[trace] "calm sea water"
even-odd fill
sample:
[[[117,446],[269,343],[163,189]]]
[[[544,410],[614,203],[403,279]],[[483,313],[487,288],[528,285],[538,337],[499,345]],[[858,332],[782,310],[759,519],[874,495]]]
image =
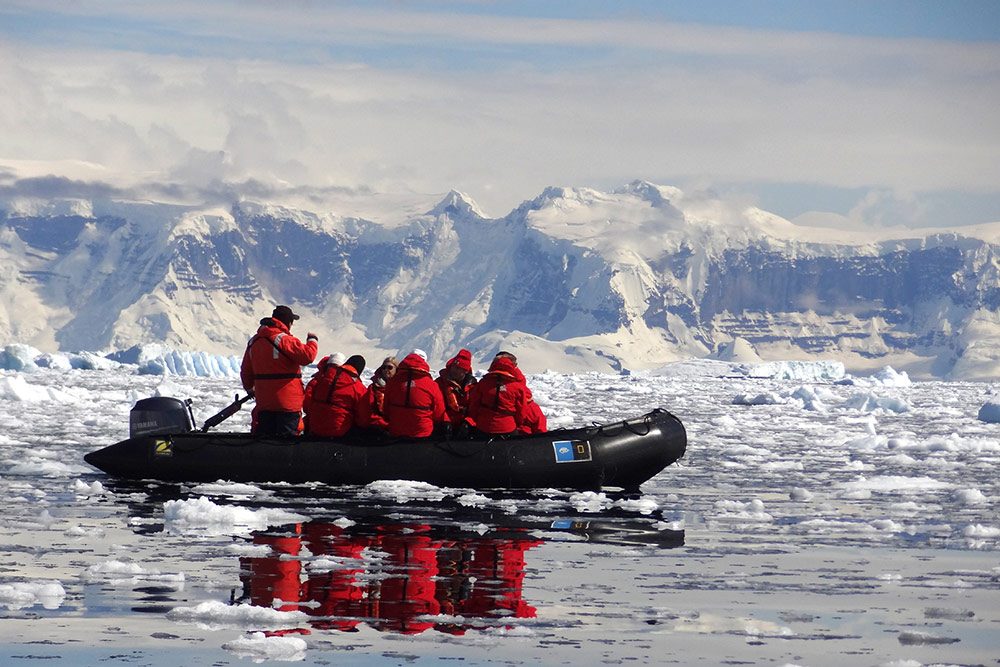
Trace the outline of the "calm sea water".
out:
[[[733,406],[736,391],[792,391],[794,384],[692,375],[671,377],[537,376],[532,385],[556,418],[581,423],[640,413],[657,404],[673,410],[689,426],[689,455],[647,484],[640,499],[549,490],[526,494],[445,490],[267,485],[252,489],[116,482],[84,466],[82,453],[123,436],[130,402],[152,392],[159,379],[76,372],[23,376],[29,384],[65,393],[45,400],[6,401],[0,413],[0,492],[4,509],[0,527],[0,664],[242,664],[283,658],[272,646],[257,653],[240,649],[239,639],[298,638],[305,650],[289,657],[307,664],[726,664],[879,665],[894,662],[996,664],[1000,642],[1000,561],[997,544],[1000,442],[993,426],[974,421],[988,386],[931,383],[883,390],[823,385],[825,411],[813,412],[796,405]],[[174,379],[171,393],[185,392],[201,404],[202,418],[222,406],[231,381]],[[164,504],[205,498],[219,520],[192,525],[169,519]],[[859,392],[890,394],[908,402],[905,414],[849,407]],[[65,595],[56,600],[16,596],[15,584],[59,583]],[[278,518],[257,526],[225,514],[225,508]],[[278,617],[250,616],[252,606]]]

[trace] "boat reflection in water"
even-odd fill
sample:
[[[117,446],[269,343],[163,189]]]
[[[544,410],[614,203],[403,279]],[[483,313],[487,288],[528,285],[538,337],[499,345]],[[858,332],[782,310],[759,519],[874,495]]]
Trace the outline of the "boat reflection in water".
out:
[[[300,611],[311,617],[308,623],[312,628],[356,631],[362,622],[379,631],[416,634],[430,629],[460,635],[468,629],[502,625],[505,618],[534,618],[537,610],[522,598],[526,552],[542,543],[522,531],[511,530],[480,536],[469,535],[445,537],[425,523],[384,524],[347,528],[317,520],[276,532],[255,533],[252,544],[269,546],[273,554],[265,557],[240,557],[243,602],[284,611]]]

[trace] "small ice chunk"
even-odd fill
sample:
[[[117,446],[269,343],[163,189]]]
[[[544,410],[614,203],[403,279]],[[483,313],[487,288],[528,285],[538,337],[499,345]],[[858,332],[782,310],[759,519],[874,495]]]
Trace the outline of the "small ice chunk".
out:
[[[236,654],[241,657],[251,658],[256,662],[270,661],[304,661],[307,642],[298,636],[269,636],[260,631],[250,633],[237,639],[223,644],[223,648]]]
[[[955,499],[959,502],[966,505],[980,505],[988,502],[988,497],[983,494],[978,488],[971,488],[969,489],[964,489],[956,490],[954,494]]]
[[[56,609],[61,606],[66,594],[64,589],[59,581],[34,581],[26,582],[0,583],[0,605],[12,610],[17,610],[39,605],[46,609]]]
[[[279,508],[262,508],[255,510],[238,506],[217,504],[204,496],[195,499],[181,500],[171,500],[163,503],[165,527],[169,532],[180,534],[229,535],[244,535],[256,530],[263,530],[272,525],[279,525],[304,521],[306,518]]]
[[[844,408],[853,409],[868,413],[879,411],[898,413],[902,413],[909,412],[911,408],[903,399],[892,397],[885,397],[870,393],[857,394],[846,400],[843,405]]]
[[[981,538],[989,538],[1000,537],[1000,528],[992,526],[985,526],[980,524],[967,525],[963,532],[964,537]]]
[[[244,604],[232,605],[216,600],[208,600],[191,607],[176,607],[167,612],[167,618],[174,621],[199,623],[211,628],[232,627],[252,629],[267,628],[278,628],[294,626],[308,618],[302,611],[281,611],[265,607]]]
[[[814,495],[811,491],[801,487],[793,487],[789,494],[790,499],[794,501],[808,502],[813,499]]]

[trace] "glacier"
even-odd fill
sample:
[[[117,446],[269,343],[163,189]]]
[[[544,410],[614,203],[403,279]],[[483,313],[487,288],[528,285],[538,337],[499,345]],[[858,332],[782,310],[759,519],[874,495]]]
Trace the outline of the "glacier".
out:
[[[43,200],[22,198],[0,202],[0,345],[26,344],[50,354],[50,363],[93,364],[79,350],[123,350],[138,345],[163,345],[166,351],[143,361],[149,373],[228,374],[258,322],[279,302],[303,313],[295,332],[320,334],[320,357],[335,350],[375,357],[419,347],[440,362],[467,346],[481,365],[500,349],[514,349],[526,371],[624,371],[650,370],[680,359],[709,358],[753,364],[777,360],[827,361],[862,375],[890,365],[915,378],[990,380],[1000,377],[1000,224],[921,230],[898,227],[846,230],[798,225],[760,209],[638,180],[610,193],[588,188],[550,187],[501,218],[488,218],[469,197],[455,190],[439,200],[415,197],[397,210],[309,210],[276,202],[237,201],[228,207],[108,200]]]

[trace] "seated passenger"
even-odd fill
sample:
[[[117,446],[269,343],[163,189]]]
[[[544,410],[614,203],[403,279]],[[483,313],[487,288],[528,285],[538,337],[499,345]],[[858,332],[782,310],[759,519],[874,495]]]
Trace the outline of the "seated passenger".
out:
[[[422,438],[432,435],[436,425],[445,421],[444,399],[436,382],[432,379],[425,355],[419,350],[415,350],[400,363],[397,371],[387,383],[385,389],[384,410],[389,432],[393,437]]]
[[[467,349],[461,349],[455,357],[448,361],[445,368],[441,370],[436,381],[445,400],[446,420],[452,424],[457,425],[463,422],[467,412],[469,392],[476,381],[472,373],[472,355]]]
[[[519,429],[520,432],[530,434],[547,433],[547,420],[540,407],[533,399],[532,391],[526,387],[526,379],[521,370],[517,366],[517,357],[510,352],[502,351],[497,353],[496,357],[505,357],[511,359],[515,365],[515,374],[519,381],[525,384],[527,392],[527,404],[525,412],[524,422]]]
[[[310,381],[305,390],[304,406],[306,418],[306,429],[309,434],[324,437],[339,437],[348,433],[352,427],[364,421],[366,412],[367,391],[359,377],[365,366],[365,359],[359,355],[354,355],[341,365],[333,364],[330,356],[321,360],[318,371]]]
[[[366,427],[374,427],[387,430],[388,425],[385,419],[384,405],[385,393],[385,388],[388,381],[396,372],[398,364],[395,356],[385,357],[379,368],[375,370],[368,390],[367,403],[368,407],[366,416],[361,426]]]
[[[480,432],[486,434],[510,434],[519,431],[524,423],[527,406],[528,391],[523,376],[516,365],[516,359],[508,353],[499,353],[494,359],[487,374],[471,389],[467,421]]]

